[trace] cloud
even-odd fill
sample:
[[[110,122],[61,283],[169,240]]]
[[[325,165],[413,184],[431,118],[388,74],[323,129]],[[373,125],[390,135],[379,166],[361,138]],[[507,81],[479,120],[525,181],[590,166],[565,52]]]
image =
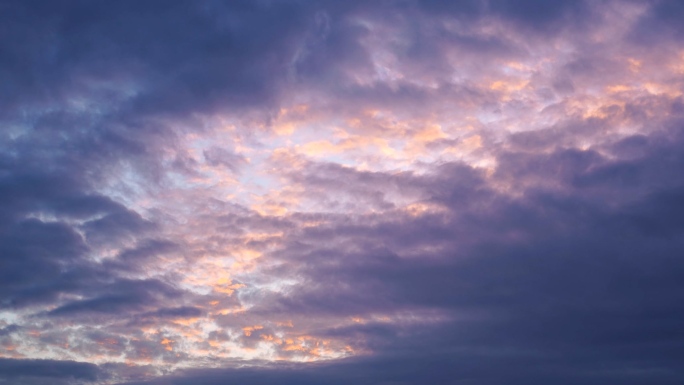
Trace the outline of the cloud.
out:
[[[241,382],[259,384],[500,384],[622,384],[681,383],[682,374],[682,251],[684,184],[682,178],[684,58],[676,22],[679,7],[670,2],[425,1],[372,2],[234,1],[116,3],[92,2],[10,2],[0,6],[0,24],[8,37],[0,45],[0,263],[0,383],[179,384]]]
[[[677,209],[681,200],[681,182],[671,176],[626,184],[620,178],[592,177],[609,169],[620,169],[634,164],[634,159],[612,160],[595,153],[559,150],[549,155],[519,154],[527,162],[537,163],[556,172],[545,174],[536,166],[501,168],[500,172],[519,170],[518,178],[531,170],[546,179],[544,186],[530,188],[517,199],[479,190],[477,181],[463,184],[478,191],[466,194],[458,180],[459,168],[443,166],[434,177],[406,182],[440,194],[436,200],[450,208],[447,214],[367,216],[355,221],[331,218],[328,225],[300,233],[274,255],[282,262],[266,273],[299,278],[301,284],[262,300],[252,313],[270,318],[285,315],[307,319],[331,316],[339,320],[360,317],[346,326],[310,329],[317,338],[338,338],[374,352],[372,357],[361,357],[325,364],[294,366],[258,365],[251,369],[198,370],[184,372],[158,381],[179,384],[201,381],[220,383],[226,376],[253,383],[393,383],[417,384],[427,382],[458,383],[467,379],[476,383],[542,383],[553,380],[562,383],[676,383],[681,366],[678,362],[682,343],[677,331],[683,289],[679,278],[683,267],[679,258],[682,230]],[[631,172],[636,179],[656,168],[666,173],[680,169],[671,163],[666,167],[659,162],[678,162],[668,148],[678,153],[679,141],[651,147],[638,162],[642,171]],[[613,199],[618,190],[626,200]]]
[[[49,382],[57,384],[67,384],[82,383],[97,380],[101,373],[95,365],[81,362],[69,361],[41,360],[22,360],[0,359],[0,370],[3,375],[3,380],[18,381],[23,384],[43,384]]]
[[[224,149],[216,147],[214,147],[208,150],[205,150],[203,154],[206,162],[213,166],[222,166],[227,168],[234,173],[238,173],[244,164],[248,163],[247,159],[243,156],[236,154]]]
[[[131,310],[139,308],[143,306],[153,304],[158,297],[169,297],[176,294],[173,289],[161,282],[154,280],[135,281],[131,280],[120,280],[110,284],[99,285],[98,290],[102,290],[103,294],[97,297],[91,299],[75,301],[65,304],[51,311],[49,315],[69,315],[82,312],[93,312],[116,313],[125,310]]]

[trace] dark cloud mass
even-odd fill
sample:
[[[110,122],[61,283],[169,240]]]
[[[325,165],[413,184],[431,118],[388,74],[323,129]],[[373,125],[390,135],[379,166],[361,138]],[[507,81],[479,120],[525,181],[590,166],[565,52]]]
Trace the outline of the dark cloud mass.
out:
[[[66,384],[89,383],[97,380],[99,371],[96,365],[67,361],[41,360],[16,360],[0,359],[0,372],[3,374],[2,383],[41,384],[49,383],[58,384]]]
[[[166,385],[197,384],[339,384],[380,385],[465,384],[680,384],[684,382],[684,85],[683,5],[677,1],[400,0],[378,1],[35,1],[0,1],[0,384]]]

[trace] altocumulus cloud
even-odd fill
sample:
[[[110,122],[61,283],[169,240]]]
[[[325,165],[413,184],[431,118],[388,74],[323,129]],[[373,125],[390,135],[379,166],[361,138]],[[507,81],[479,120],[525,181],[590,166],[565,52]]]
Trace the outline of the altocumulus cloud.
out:
[[[404,1],[162,1],[158,2],[38,1],[0,3],[0,317],[0,384],[408,384],[680,384],[684,379],[684,177],[684,47],[680,22],[684,9],[677,1],[408,0]]]

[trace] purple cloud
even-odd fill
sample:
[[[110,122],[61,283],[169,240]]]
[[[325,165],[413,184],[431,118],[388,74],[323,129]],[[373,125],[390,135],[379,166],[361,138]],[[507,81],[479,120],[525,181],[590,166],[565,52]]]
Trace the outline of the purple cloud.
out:
[[[116,3],[100,2],[8,2],[0,10],[0,149],[0,382],[35,384],[222,384],[229,381],[258,384],[578,384],[676,384],[684,378],[683,300],[684,168],[684,48],[680,42],[682,7],[671,1],[415,1],[376,2],[234,1]]]

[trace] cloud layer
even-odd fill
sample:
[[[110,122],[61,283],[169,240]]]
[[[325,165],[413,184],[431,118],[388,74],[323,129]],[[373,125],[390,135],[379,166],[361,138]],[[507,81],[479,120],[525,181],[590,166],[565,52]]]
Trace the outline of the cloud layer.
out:
[[[520,0],[331,2],[257,1],[96,2],[66,1],[7,2],[0,6],[0,265],[0,384],[364,384],[680,384],[684,378],[684,259],[684,47],[680,22],[684,9],[675,1],[556,1]]]

